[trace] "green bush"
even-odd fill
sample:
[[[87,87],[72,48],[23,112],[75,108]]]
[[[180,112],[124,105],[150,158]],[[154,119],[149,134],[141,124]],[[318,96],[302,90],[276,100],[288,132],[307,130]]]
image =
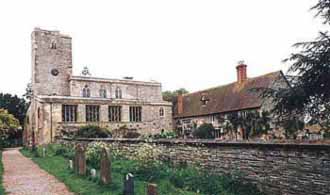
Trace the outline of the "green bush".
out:
[[[214,138],[214,130],[215,130],[212,124],[205,123],[203,124],[193,131],[193,135],[195,138],[204,139],[210,139]]]
[[[59,144],[50,144],[46,149],[47,155],[51,154],[52,155],[59,155],[69,159],[73,159],[75,154],[75,151],[73,146],[71,145],[65,144],[67,145]]]
[[[98,126],[94,125],[88,125],[80,127],[76,134],[76,137],[79,138],[106,138],[111,137],[111,134],[109,130],[105,128],[102,128]]]
[[[135,131],[130,131],[126,132],[123,136],[123,138],[138,138],[142,135],[141,134]]]
[[[173,131],[166,131],[162,130],[160,134],[156,134],[151,136],[152,138],[157,139],[173,139],[178,137],[177,133]]]
[[[101,142],[91,142],[93,143],[89,143],[86,150],[86,156],[87,164],[92,167],[98,169],[100,168],[101,153],[104,148],[107,149],[108,149],[108,147],[105,143]]]

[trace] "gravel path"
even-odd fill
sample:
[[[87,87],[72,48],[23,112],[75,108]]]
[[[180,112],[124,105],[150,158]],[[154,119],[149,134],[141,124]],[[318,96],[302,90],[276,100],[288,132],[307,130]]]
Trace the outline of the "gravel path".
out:
[[[73,193],[69,192],[65,185],[57,180],[55,177],[49,174],[45,171],[41,169],[30,159],[24,156],[20,153],[18,148],[10,149],[3,151],[3,163],[4,167],[3,184],[6,191],[9,195],[73,195]]]

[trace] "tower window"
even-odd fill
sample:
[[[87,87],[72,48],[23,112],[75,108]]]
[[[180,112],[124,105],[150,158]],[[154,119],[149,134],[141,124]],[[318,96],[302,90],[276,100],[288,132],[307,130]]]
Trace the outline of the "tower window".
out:
[[[62,105],[62,121],[65,122],[76,122],[77,120],[77,105]]]
[[[122,97],[122,91],[118,86],[115,91],[115,96],[117,99],[121,99]]]
[[[159,115],[160,117],[164,117],[164,108],[162,106],[159,110]]]
[[[51,44],[51,49],[57,49],[56,41],[52,41]]]
[[[94,105],[86,105],[86,121],[89,122],[99,122],[100,115],[99,110],[100,112],[100,106]]]
[[[109,121],[112,122],[120,122],[121,120],[121,106],[109,106]]]
[[[141,122],[142,120],[142,107],[138,106],[130,106],[129,109],[130,122]]]
[[[85,87],[83,89],[82,93],[83,97],[90,97],[90,90],[88,86],[86,84]]]

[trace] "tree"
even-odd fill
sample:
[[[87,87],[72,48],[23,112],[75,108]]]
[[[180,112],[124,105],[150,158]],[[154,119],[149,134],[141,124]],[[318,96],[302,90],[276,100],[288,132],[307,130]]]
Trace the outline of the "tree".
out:
[[[190,93],[184,88],[180,88],[180,89],[173,91],[164,91],[162,94],[163,98],[165,101],[174,102],[176,97],[180,94],[185,94]]]
[[[289,121],[296,120],[305,116],[309,116],[312,120],[305,121],[311,124],[319,124],[323,130],[328,131],[330,128],[330,81],[329,77],[330,73],[330,36],[328,32],[320,32],[318,37],[313,41],[297,43],[293,46],[299,49],[297,53],[293,53],[286,59],[283,61],[291,64],[287,74],[291,86],[289,88],[267,89],[263,90],[262,96],[267,98],[271,97],[274,107],[272,111],[276,114],[278,123],[282,124],[288,124]],[[323,23],[326,25],[330,24],[330,0],[319,0],[317,4],[310,9],[317,12],[315,16],[323,19]]]
[[[258,135],[265,134],[270,130],[270,124],[271,118],[270,120],[269,112],[265,111],[261,113],[255,110],[249,110],[251,111],[246,111],[242,112],[239,114],[238,112],[228,113],[225,119],[219,120],[224,123],[223,127],[226,131],[232,135],[235,134],[236,137],[236,132],[239,127],[243,128],[245,133],[243,136],[244,139],[248,139],[250,136],[254,136]]]
[[[0,146],[1,148],[4,144],[4,143],[10,136],[15,135],[18,133],[20,125],[19,121],[11,114],[6,110],[4,109],[0,109]]]
[[[26,113],[27,107],[26,101],[22,98],[20,98],[17,96],[16,95],[14,96],[10,94],[6,94],[0,93],[0,108],[5,109],[11,114],[13,114],[19,121],[22,127],[24,125],[24,121]]]
[[[196,129],[194,129],[193,134],[194,137],[202,139],[210,139],[214,138],[214,132],[215,130],[212,124],[205,123],[203,124]]]

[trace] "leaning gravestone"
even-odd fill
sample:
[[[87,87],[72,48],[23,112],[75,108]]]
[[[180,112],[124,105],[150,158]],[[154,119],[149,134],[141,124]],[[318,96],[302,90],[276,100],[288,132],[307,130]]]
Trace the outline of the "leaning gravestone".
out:
[[[96,169],[92,168],[90,171],[90,174],[93,179],[96,178]]]
[[[126,195],[134,195],[134,176],[130,173],[128,173],[124,179],[124,190],[123,194]]]
[[[71,160],[69,160],[69,169],[72,170],[73,168],[73,161]]]
[[[155,184],[151,184],[149,183],[147,187],[147,195],[158,195],[157,190],[157,185]]]
[[[110,184],[111,182],[111,160],[109,151],[107,149],[103,148],[101,154],[100,171],[100,175],[102,184]]]
[[[42,157],[45,158],[46,156],[46,148],[44,146],[42,149]]]
[[[86,163],[85,150],[83,146],[81,145],[77,145],[75,154],[74,165],[74,170],[76,174],[81,175],[86,175]]]

